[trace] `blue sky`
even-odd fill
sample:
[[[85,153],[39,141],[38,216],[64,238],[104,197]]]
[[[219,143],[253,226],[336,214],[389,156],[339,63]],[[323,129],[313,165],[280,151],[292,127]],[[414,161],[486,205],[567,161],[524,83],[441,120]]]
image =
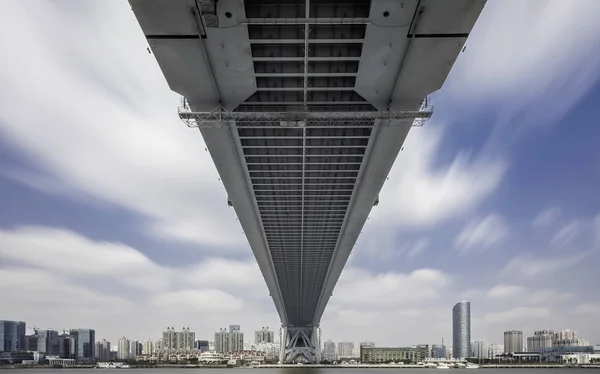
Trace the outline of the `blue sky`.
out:
[[[216,329],[236,322],[248,333],[263,326],[278,326],[278,318],[256,264],[199,133],[184,126],[175,115],[180,98],[169,90],[126,1],[39,2],[34,6],[4,0],[0,13],[0,160],[0,292],[3,319],[21,319],[44,328],[94,327],[99,337],[156,338],[165,326],[188,326],[209,340]],[[472,300],[473,337],[500,343],[505,329],[523,329],[526,335],[539,328],[570,328],[595,343],[600,343],[598,276],[600,261],[600,129],[597,125],[600,109],[600,30],[594,17],[600,10],[598,1],[489,1],[443,89],[432,96],[436,114],[425,126],[410,133],[338,285],[322,320],[323,337],[335,340],[372,340],[383,346],[451,341],[451,307],[462,299]]]

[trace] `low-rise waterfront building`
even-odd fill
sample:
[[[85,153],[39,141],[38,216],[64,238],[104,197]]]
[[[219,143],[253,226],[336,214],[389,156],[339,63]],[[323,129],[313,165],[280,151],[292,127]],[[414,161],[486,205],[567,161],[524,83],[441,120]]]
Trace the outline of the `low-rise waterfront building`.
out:
[[[379,364],[395,362],[415,363],[423,361],[428,358],[429,349],[429,345],[420,345],[413,347],[361,347],[360,354],[361,363],[366,364]]]

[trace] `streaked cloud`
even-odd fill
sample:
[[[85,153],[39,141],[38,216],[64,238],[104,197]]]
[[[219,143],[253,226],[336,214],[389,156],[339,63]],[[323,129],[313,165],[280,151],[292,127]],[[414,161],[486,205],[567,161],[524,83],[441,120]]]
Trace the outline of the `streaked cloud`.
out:
[[[560,210],[557,208],[547,208],[542,211],[534,218],[532,223],[534,227],[540,228],[547,227],[554,223],[558,218],[560,214]]]
[[[573,241],[582,230],[582,224],[575,220],[570,222],[564,226],[558,231],[556,233],[552,238],[550,242],[551,244],[559,246],[563,246]]]
[[[505,266],[502,272],[505,276],[517,276],[529,278],[555,273],[561,270],[567,269],[580,263],[590,254],[585,252],[583,253],[574,253],[569,255],[557,256],[548,254],[540,255],[535,255],[531,253],[516,256],[509,261]]]
[[[459,232],[454,241],[454,246],[460,253],[478,252],[482,252],[499,243],[507,237],[510,230],[502,217],[495,214],[490,214],[485,217],[475,219],[470,222]]]

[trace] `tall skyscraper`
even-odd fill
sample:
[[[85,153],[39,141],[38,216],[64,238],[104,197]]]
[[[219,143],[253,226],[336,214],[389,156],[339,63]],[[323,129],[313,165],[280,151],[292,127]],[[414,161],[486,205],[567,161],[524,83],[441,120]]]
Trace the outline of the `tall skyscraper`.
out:
[[[262,329],[258,331],[255,332],[255,343],[259,344],[260,343],[273,343],[274,341],[274,332],[270,331],[268,327],[262,327]]]
[[[77,339],[73,336],[69,334],[64,333],[59,335],[58,339],[59,343],[59,357],[64,358],[72,359],[76,359]]]
[[[470,315],[470,301],[461,301],[454,306],[452,310],[453,336],[453,343],[452,347],[453,351],[453,357],[458,359],[469,358],[471,351],[471,338]]]
[[[76,339],[75,356],[78,361],[87,361],[95,359],[95,330],[91,329],[71,329],[68,333]]]
[[[120,360],[126,360],[130,358],[131,347],[131,343],[130,340],[125,337],[122,337],[118,342],[117,358]]]
[[[59,351],[59,337],[58,331],[50,330],[36,330],[35,334],[37,338],[37,347],[36,351],[43,353],[47,356],[54,356],[58,355]]]
[[[17,321],[0,320],[0,352],[8,352],[21,351],[26,349],[26,326],[25,322]]]
[[[99,360],[110,360],[110,356],[111,346],[110,342],[109,342],[104,339],[101,341],[97,341],[96,344],[95,353],[95,357]]]
[[[523,332],[519,330],[504,331],[504,352],[507,353],[523,352]]]

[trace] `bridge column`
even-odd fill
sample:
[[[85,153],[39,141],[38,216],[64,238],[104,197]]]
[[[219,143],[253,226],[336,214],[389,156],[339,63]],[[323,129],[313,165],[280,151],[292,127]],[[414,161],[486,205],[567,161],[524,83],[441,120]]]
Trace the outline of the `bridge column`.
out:
[[[285,363],[285,358],[287,343],[287,339],[288,333],[286,325],[281,327],[280,344],[280,348],[279,363],[281,364]]]
[[[321,357],[320,350],[319,331],[318,327],[307,326],[307,327],[295,327],[284,326],[283,329],[282,339],[283,339],[280,357],[280,363],[296,363],[300,362],[307,363],[319,363]]]

